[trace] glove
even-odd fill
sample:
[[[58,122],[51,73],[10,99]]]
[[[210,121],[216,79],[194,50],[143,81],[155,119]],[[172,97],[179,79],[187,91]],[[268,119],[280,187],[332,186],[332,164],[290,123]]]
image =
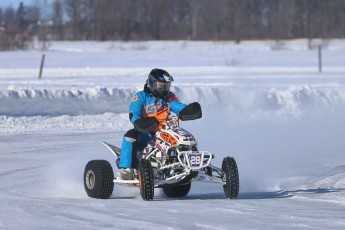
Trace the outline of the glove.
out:
[[[150,132],[159,126],[159,124],[158,120],[154,117],[149,117],[147,118],[142,118],[138,119],[134,122],[134,126],[136,130],[143,134],[146,134]]]

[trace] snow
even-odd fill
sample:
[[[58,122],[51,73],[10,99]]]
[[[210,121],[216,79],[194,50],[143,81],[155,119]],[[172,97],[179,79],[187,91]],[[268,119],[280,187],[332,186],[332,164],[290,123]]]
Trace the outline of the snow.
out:
[[[151,41],[143,42],[51,42],[45,52],[46,61],[42,79],[38,80],[38,69],[42,53],[40,43],[28,51],[0,52],[0,225],[0,229],[238,229],[345,229],[345,162],[344,158],[345,114],[345,40],[294,40],[290,41],[253,41],[236,44],[232,42]],[[116,185],[110,200],[98,200],[87,197],[83,187],[83,171],[87,162],[94,159],[107,159],[116,170],[114,157],[99,141],[103,140],[120,146],[122,136],[131,126],[128,121],[127,109],[133,94],[142,88],[148,73],[154,67],[164,68],[175,77],[173,90],[182,102],[189,103],[198,100],[203,107],[203,118],[196,121],[182,122],[182,126],[193,133],[199,142],[199,148],[216,154],[213,164],[220,166],[223,157],[230,155],[236,158],[240,176],[240,194],[237,200],[227,200],[219,184],[193,183],[190,193],[183,199],[166,198],[160,190],[156,188],[154,201],[146,202],[141,199],[138,189]],[[323,73],[318,72],[317,45],[323,45]]]

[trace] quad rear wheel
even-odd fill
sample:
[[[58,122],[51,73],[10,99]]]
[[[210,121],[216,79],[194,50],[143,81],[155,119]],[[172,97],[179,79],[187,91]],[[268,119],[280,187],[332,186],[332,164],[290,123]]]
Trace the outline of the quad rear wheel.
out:
[[[191,183],[188,183],[188,184],[172,186],[163,187],[163,192],[169,197],[182,197],[186,196],[189,192],[191,187]]]
[[[93,160],[89,161],[85,168],[84,175],[84,187],[86,192],[89,197],[100,199],[106,199],[110,197],[113,191],[114,185],[113,181],[114,175],[112,167],[108,161],[104,160]]]
[[[224,185],[223,186],[224,192],[227,198],[232,199],[236,199],[238,195],[239,191],[239,177],[237,165],[235,159],[232,157],[227,157],[225,158],[224,158],[222,163],[223,177],[223,181]]]
[[[140,159],[138,166],[138,172],[139,184],[140,192],[142,199],[146,201],[153,200],[154,194],[154,185],[153,172],[150,161],[146,159]]]

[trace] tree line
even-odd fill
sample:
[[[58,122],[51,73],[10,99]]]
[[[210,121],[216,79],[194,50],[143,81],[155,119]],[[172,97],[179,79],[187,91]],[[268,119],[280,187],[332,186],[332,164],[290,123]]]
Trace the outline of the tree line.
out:
[[[25,34],[27,36],[38,35],[41,39],[64,40],[122,40],[126,41],[133,40],[233,40],[237,41],[255,39],[272,39],[317,38],[345,38],[345,0],[339,0],[193,0],[52,0],[49,6],[50,10],[49,15],[42,16],[42,9],[38,6],[21,4],[16,8],[0,8],[0,35],[9,34],[16,36]]]

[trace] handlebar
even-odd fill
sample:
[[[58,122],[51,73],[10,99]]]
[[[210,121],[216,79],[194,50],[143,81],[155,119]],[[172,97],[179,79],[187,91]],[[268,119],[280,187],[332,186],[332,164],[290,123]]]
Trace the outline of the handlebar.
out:
[[[178,124],[179,120],[179,117],[177,116],[173,116],[175,117],[171,117],[166,120],[160,122],[160,125],[169,126],[173,124],[177,124],[176,123]]]

